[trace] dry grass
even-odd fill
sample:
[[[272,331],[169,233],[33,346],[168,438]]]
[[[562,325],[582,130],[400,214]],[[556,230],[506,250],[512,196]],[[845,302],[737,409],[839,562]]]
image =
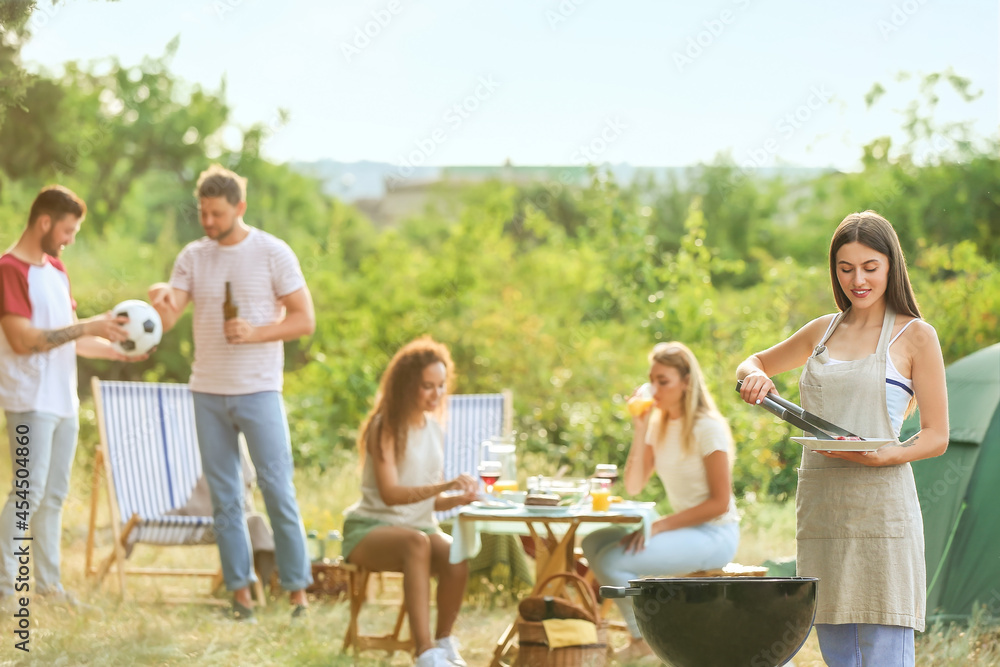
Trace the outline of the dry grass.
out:
[[[0,648],[0,664],[91,665],[409,665],[411,658],[398,652],[390,661],[383,653],[368,653],[357,660],[341,652],[341,644],[349,613],[345,602],[315,602],[307,619],[292,625],[286,601],[277,599],[259,613],[259,624],[249,627],[225,619],[220,608],[202,605],[169,606],[159,601],[163,591],[143,579],[130,579],[130,600],[120,603],[111,577],[99,591],[91,592],[83,574],[90,477],[78,465],[72,494],[67,500],[64,518],[64,583],[92,607],[79,612],[32,602],[31,654],[15,651],[9,631],[2,632],[8,645]],[[979,667],[1000,664],[1000,641],[996,629],[954,627],[933,629],[919,638],[917,665]],[[353,465],[322,473],[300,473],[297,479],[303,516],[308,526],[322,530],[339,527],[341,510],[358,495],[358,474]],[[736,559],[745,564],[758,564],[765,559],[794,555],[794,507],[759,504],[746,509],[742,542]],[[470,665],[488,665],[496,641],[513,617],[514,607],[485,603],[479,595],[464,608],[455,632],[465,646],[463,652]],[[139,547],[133,557],[137,564],[218,566],[215,547],[156,549]],[[365,609],[365,626],[376,630],[394,621],[394,608],[371,604]],[[824,665],[813,633],[795,660],[796,667],[819,667]],[[110,533],[103,518],[102,544],[106,547]],[[620,647],[627,638],[612,632],[612,642]],[[205,582],[188,582],[206,590]],[[1,469],[0,479],[9,479]]]

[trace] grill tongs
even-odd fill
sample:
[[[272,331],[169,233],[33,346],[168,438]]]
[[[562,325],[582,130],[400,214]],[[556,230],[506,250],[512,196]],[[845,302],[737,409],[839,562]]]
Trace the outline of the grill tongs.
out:
[[[820,439],[833,440],[840,436],[865,440],[859,436],[837,425],[827,421],[789,401],[782,398],[776,394],[767,394],[761,402],[760,406],[797,428],[801,429],[807,434]],[[738,381],[736,390],[740,391],[743,381]]]

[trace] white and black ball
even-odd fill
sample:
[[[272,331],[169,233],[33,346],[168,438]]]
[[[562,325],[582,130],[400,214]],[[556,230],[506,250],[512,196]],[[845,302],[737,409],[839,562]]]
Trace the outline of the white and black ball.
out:
[[[114,343],[118,350],[127,356],[139,356],[147,353],[161,341],[162,335],[162,323],[158,312],[149,304],[140,300],[126,300],[114,307],[111,312],[114,317],[127,317],[129,321],[121,326],[128,332],[128,339]]]

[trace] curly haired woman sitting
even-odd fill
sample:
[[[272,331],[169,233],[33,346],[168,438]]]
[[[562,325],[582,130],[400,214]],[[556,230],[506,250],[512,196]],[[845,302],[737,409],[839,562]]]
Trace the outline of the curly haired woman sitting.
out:
[[[426,337],[411,341],[395,354],[382,378],[374,406],[361,427],[359,446],[363,456],[362,498],[345,511],[344,554],[347,561],[374,571],[402,571],[405,605],[415,646],[418,667],[461,667],[466,665],[450,635],[462,602],[468,574],[467,563],[449,564],[450,537],[440,530],[433,513],[466,504],[476,499],[477,481],[467,473],[443,482],[443,418],[447,390],[453,375],[453,363],[447,347]],[[430,576],[437,577],[437,623],[434,643],[430,637]],[[441,495],[447,491],[459,491],[453,495]]]

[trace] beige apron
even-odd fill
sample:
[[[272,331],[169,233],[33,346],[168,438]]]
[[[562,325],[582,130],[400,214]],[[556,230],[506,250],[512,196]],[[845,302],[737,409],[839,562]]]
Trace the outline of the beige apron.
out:
[[[828,458],[804,448],[796,497],[797,527],[797,574],[819,577],[816,623],[842,624],[861,623],[911,627],[920,632],[925,628],[925,566],[922,518],[910,463],[885,467],[870,467],[839,459]],[[896,314],[887,307],[876,352],[865,359],[829,364],[825,343],[846,314],[841,312],[806,364],[800,379],[801,407],[866,438],[896,438],[886,407],[886,357]]]

